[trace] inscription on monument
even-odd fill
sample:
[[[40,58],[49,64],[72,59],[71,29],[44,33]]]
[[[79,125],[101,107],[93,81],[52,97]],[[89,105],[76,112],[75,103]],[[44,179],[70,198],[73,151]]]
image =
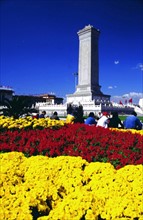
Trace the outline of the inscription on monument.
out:
[[[89,73],[88,75],[89,71],[90,61],[89,59],[90,55],[90,46],[89,48],[90,41],[88,40],[83,40],[82,42],[81,40],[80,47],[80,52],[81,50],[80,56],[81,54],[80,61],[80,67],[79,69],[81,70],[79,70],[81,74],[80,73],[79,82],[80,85],[84,85],[88,83],[89,81]]]

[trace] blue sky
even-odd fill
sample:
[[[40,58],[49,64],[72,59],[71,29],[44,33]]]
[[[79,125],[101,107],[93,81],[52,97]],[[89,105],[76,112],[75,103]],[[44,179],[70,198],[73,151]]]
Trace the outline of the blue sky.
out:
[[[75,84],[74,73],[78,71],[78,64],[79,42],[77,32],[89,24],[100,30],[99,45],[99,83],[101,86],[101,91],[105,94],[111,95],[111,100],[115,101],[127,99],[132,98],[134,102],[138,102],[139,98],[143,97],[143,5],[143,0],[0,0],[0,13],[1,31],[0,35],[1,43],[1,48],[0,84],[4,86],[10,86],[14,89],[16,94],[32,94],[53,93],[59,97],[66,97],[66,94],[70,94],[75,92]]]

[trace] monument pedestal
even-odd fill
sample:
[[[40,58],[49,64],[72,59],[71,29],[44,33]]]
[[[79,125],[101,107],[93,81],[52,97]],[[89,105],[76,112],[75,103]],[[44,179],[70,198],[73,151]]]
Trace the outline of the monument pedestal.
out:
[[[97,95],[93,95],[93,93],[87,92],[80,93],[82,92],[78,93],[70,94],[67,95],[67,103],[71,103],[75,104],[79,103],[83,105],[86,105],[87,102],[89,106],[89,104],[93,104],[92,105],[109,104],[110,102],[110,97],[111,96],[102,94],[100,95],[101,94]]]

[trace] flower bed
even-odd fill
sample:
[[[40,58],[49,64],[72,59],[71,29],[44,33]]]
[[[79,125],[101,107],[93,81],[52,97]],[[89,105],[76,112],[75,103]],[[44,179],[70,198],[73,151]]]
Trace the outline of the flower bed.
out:
[[[10,130],[21,129],[26,129],[24,130],[31,129],[36,129],[51,128],[55,128],[55,129],[65,125],[67,123],[63,120],[52,120],[49,118],[42,118],[38,119],[30,117],[30,116],[25,118],[13,119],[15,118],[11,117],[0,116],[0,128],[1,130],[5,130],[10,129]]]
[[[114,130],[109,129],[81,124],[73,124],[71,125],[64,125],[57,129],[46,128],[41,130],[37,129],[30,129],[26,130],[22,129],[12,130],[8,129],[0,133],[0,151],[4,152],[15,151],[23,152],[26,156],[39,155],[45,155],[50,157],[54,157],[63,155],[74,156],[80,156],[85,159],[89,162],[99,161],[100,162],[109,162],[117,168],[123,167],[128,164],[143,164],[143,151],[142,142],[143,136],[138,133],[133,133],[130,131],[125,132],[121,130],[113,129]]]
[[[143,149],[142,145],[143,131],[128,130],[122,129],[109,129],[81,124],[66,124],[65,121],[59,121],[47,119],[34,119],[30,118],[14,120],[13,118],[0,117],[0,141],[1,177],[0,181],[1,185],[0,198],[1,209],[0,214],[1,218],[5,220],[13,220],[17,219],[22,220],[92,220],[142,220],[143,214],[142,198],[143,196],[143,164]]]
[[[1,163],[1,188],[0,195],[1,209],[0,214],[2,219],[14,220],[16,219],[23,220],[27,219],[30,220],[34,219],[41,220],[96,220],[114,220],[118,219],[123,220],[136,219],[141,220],[143,215],[142,196],[143,198],[143,171],[143,165],[129,165],[117,170],[109,163],[93,162],[89,163],[80,157],[62,156],[54,158],[49,158],[45,156],[34,156],[27,158],[22,153],[16,152],[11,152],[9,153],[3,153],[0,155]]]

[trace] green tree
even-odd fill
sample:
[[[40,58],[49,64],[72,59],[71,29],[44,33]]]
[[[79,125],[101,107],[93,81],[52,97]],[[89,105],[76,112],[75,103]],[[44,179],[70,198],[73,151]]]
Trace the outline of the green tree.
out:
[[[12,116],[16,119],[25,114],[28,115],[32,113],[33,112],[37,112],[37,110],[33,108],[32,107],[32,103],[29,97],[15,96],[13,96],[11,100],[10,100],[6,98],[0,103],[1,106],[3,106],[2,109],[4,115],[7,116],[11,117]]]

